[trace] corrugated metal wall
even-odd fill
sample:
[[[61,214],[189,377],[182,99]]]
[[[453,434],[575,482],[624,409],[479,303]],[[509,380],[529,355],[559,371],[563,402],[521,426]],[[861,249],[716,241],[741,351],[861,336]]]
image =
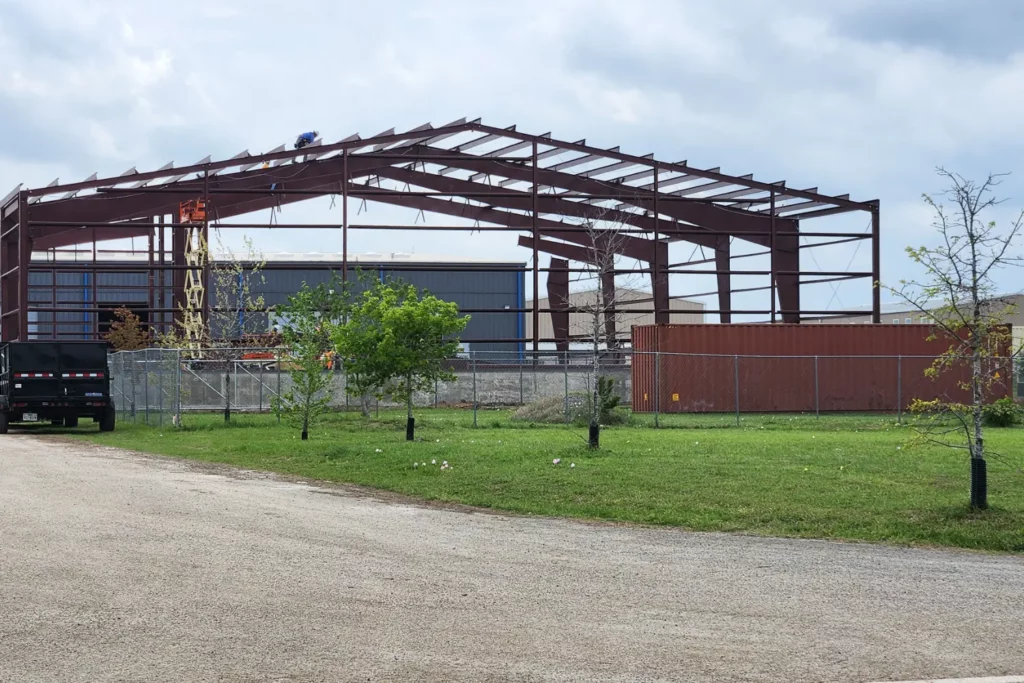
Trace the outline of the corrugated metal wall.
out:
[[[29,299],[35,305],[67,308],[68,312],[39,312],[33,314],[34,329],[29,330],[34,336],[49,337],[50,323],[56,321],[56,330],[64,339],[89,338],[96,322],[96,314],[80,310],[94,306],[77,303],[93,301],[93,279],[97,277],[96,304],[113,308],[123,303],[147,307],[149,290],[133,288],[148,286],[148,273],[143,270],[135,272],[115,272],[63,271],[38,262],[30,273]],[[391,270],[361,263],[361,268],[384,278],[392,277],[401,279],[464,308],[516,309],[525,306],[521,273],[500,271]],[[267,306],[286,304],[288,296],[300,290],[305,282],[312,286],[331,281],[333,271],[317,268],[303,268],[299,263],[295,268],[263,270],[264,283],[252,282],[253,295],[263,295]],[[473,313],[463,337],[481,339],[512,339],[524,336],[523,313]],[[171,271],[165,275],[165,288],[156,287],[157,308],[172,308]],[[471,344],[474,350],[511,353],[520,351],[520,343],[499,343]],[[265,313],[250,313],[242,326],[246,329],[267,331],[271,322]],[[172,316],[157,314],[155,323]],[[350,279],[356,280],[354,266],[350,271]],[[103,322],[100,333],[107,331]]]
[[[933,329],[926,325],[648,325],[633,328],[633,410],[650,413],[658,404],[660,412],[732,412],[895,411],[908,405],[915,399],[965,401],[970,397],[959,385],[970,376],[966,370],[954,369],[933,380],[924,374],[935,358],[949,348],[948,342],[927,340]],[[1008,362],[989,400],[1012,395],[1012,373]]]
[[[363,272],[375,272],[378,277],[400,279],[443,299],[457,304],[460,309],[488,308],[492,309],[523,308],[523,293],[519,282],[521,273],[515,272],[491,271],[391,270],[363,265]],[[268,306],[286,304],[288,297],[301,289],[304,283],[314,286],[331,281],[334,271],[296,268],[263,270],[264,283],[253,286],[254,294],[262,294]],[[467,313],[472,317],[462,337],[468,339],[513,339],[522,336],[522,313]],[[510,353],[519,351],[520,344],[504,342],[470,344],[473,350]],[[355,269],[350,269],[350,279],[356,281]]]
[[[149,308],[148,273],[144,271],[128,272],[97,272],[77,270],[71,271],[36,263],[30,272],[29,299],[32,305],[67,309],[67,311],[49,312],[34,312],[31,317],[30,338],[49,338],[53,329],[64,340],[93,339],[93,330],[98,329],[101,334],[106,332],[114,308],[123,305],[140,308]],[[162,290],[156,282],[157,307],[169,308],[171,304],[170,286],[172,277],[168,271],[165,276],[166,287]],[[110,308],[110,313],[99,314],[83,310],[98,307]]]

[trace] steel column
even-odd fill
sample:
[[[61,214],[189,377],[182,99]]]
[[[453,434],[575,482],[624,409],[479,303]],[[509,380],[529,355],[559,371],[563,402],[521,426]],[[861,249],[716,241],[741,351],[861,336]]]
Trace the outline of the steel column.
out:
[[[176,214],[172,214],[171,233],[172,249],[170,269],[172,273],[172,317],[171,321],[172,327],[176,327],[183,321],[182,314],[184,305],[185,271],[186,265],[185,256],[186,250],[185,246],[186,232],[184,225],[180,223],[180,217]]]
[[[349,150],[346,148],[343,155],[343,172],[342,195],[343,202],[342,211],[343,220],[342,225],[343,250],[342,255],[342,279],[343,283],[347,283],[348,257],[348,195],[349,173],[348,165],[349,159]]]
[[[775,240],[776,216],[776,197],[774,185],[772,187],[770,197],[770,229],[769,240],[770,262],[770,294],[771,298],[770,305],[770,309],[771,323],[776,323],[776,309],[777,277],[776,266],[777,248]]]
[[[147,274],[148,288],[148,304],[150,308],[156,308],[155,293],[155,279],[156,275],[155,266],[155,238],[154,231],[151,227],[148,238],[148,270]],[[153,329],[155,321],[151,319],[147,321],[149,331]]]
[[[547,288],[549,301],[550,315],[552,321],[553,337],[561,341],[556,341],[556,349],[560,352],[568,352],[570,315],[568,298],[569,294],[569,261],[552,257],[547,279]]]
[[[878,202],[874,202],[871,210],[872,230],[871,238],[872,242],[872,322],[875,324],[881,324],[881,299],[880,276],[880,208]]]
[[[31,258],[31,241],[29,221],[29,206],[26,192],[22,190],[19,194],[18,225],[18,270],[17,274],[18,290],[18,339],[22,341],[28,341],[28,306],[29,266]]]
[[[536,362],[539,345],[539,242],[538,219],[538,145],[535,140],[532,144],[532,209],[531,213],[532,225],[533,247],[533,305],[532,310],[534,363]]]
[[[731,262],[731,246],[729,237],[724,236],[719,239],[719,245],[715,250],[715,268],[719,271],[716,276],[717,282],[717,291],[720,310],[726,311],[720,314],[720,323],[725,324],[731,323],[731,315],[728,311],[732,308],[731,295],[732,291],[730,270]]]
[[[204,218],[201,228],[202,244],[200,245],[203,258],[202,276],[203,294],[203,303],[202,308],[203,324],[212,335],[212,327],[209,315],[211,287],[211,255],[209,237],[209,219],[213,210],[210,200],[209,179],[209,167],[204,172],[203,196],[204,200]]]
[[[98,295],[98,287],[96,273],[97,267],[97,244],[94,237],[92,248],[92,277],[90,278],[91,286],[91,300],[94,307],[99,308]],[[95,315],[91,316],[92,328],[92,338],[99,338],[99,310]]]

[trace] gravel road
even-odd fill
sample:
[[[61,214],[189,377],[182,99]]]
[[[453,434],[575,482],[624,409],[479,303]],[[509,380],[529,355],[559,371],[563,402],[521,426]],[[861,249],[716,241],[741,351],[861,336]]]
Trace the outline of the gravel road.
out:
[[[214,681],[228,683],[315,681],[693,681],[852,682],[1023,674],[1024,665],[1024,558],[632,528],[439,509],[346,489],[26,436],[0,436],[0,681]]]

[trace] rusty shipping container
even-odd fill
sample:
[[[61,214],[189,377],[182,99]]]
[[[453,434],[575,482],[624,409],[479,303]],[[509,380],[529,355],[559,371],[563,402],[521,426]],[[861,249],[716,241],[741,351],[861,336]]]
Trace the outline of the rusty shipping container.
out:
[[[948,341],[928,339],[934,329],[927,325],[778,324],[676,324],[633,327],[632,405],[635,412],[654,412],[656,404],[663,413],[700,412],[872,412],[904,410],[914,399],[969,401],[969,395],[960,385],[970,377],[966,368],[951,369],[932,379],[924,373],[949,346]],[[1012,366],[1006,349],[991,363],[999,378],[987,397],[987,401],[1012,395]]]

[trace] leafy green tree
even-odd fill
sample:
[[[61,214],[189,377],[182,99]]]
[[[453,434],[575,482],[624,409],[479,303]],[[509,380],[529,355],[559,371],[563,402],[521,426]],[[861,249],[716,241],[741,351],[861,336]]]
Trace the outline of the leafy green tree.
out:
[[[111,323],[109,331],[104,337],[116,351],[134,351],[148,348],[152,340],[150,332],[143,328],[140,318],[127,307],[121,306],[114,310],[115,321]]]
[[[945,195],[950,207],[925,194],[925,201],[935,214],[934,226],[939,238],[938,246],[905,249],[911,260],[926,272],[921,281],[901,281],[900,288],[890,290],[931,321],[934,331],[932,338],[949,342],[949,347],[925,373],[932,377],[951,370],[968,370],[969,378],[960,385],[970,396],[969,403],[934,401],[916,403],[911,409],[931,414],[938,419],[919,433],[929,441],[968,451],[971,459],[971,508],[987,509],[987,471],[985,457],[984,423],[985,405],[991,402],[994,387],[1010,380],[1008,357],[1012,344],[1010,330],[1004,323],[1014,310],[1012,303],[997,293],[996,271],[1024,262],[1017,250],[1024,223],[1024,211],[1004,228],[984,219],[984,214],[1001,202],[991,194],[1000,181],[997,175],[989,175],[984,181],[975,182],[940,168],[937,173],[950,183]],[[951,419],[953,428],[945,427]]]
[[[349,310],[347,321],[336,329],[334,342],[349,377],[355,378],[360,391],[374,391],[378,397],[389,397],[407,405],[407,439],[413,440],[415,423],[412,413],[412,397],[416,391],[429,389],[438,381],[455,381],[455,376],[445,365],[445,361],[455,356],[458,350],[458,335],[465,329],[469,316],[460,316],[457,305],[426,293],[421,296],[414,286],[394,281],[376,284],[358,297]]]
[[[301,439],[307,440],[310,427],[329,407],[334,376],[328,365],[335,331],[343,318],[346,298],[344,290],[334,289],[338,285],[332,282],[312,288],[306,285],[280,309],[281,329],[285,350],[279,358],[279,362],[288,364],[292,387],[274,399],[274,411],[301,427]]]

